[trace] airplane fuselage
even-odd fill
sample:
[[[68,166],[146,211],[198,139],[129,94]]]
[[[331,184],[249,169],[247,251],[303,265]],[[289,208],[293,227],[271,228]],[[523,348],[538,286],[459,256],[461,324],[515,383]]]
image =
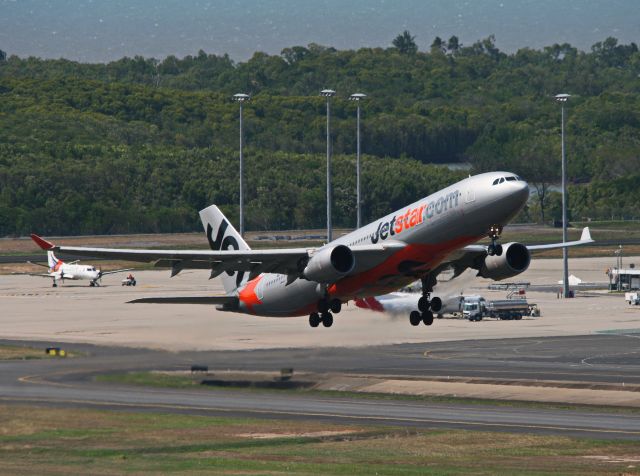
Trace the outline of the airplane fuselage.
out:
[[[295,316],[309,314],[316,311],[318,300],[325,297],[346,301],[360,297],[373,296],[388,293],[426,275],[433,270],[446,258],[460,249],[485,237],[491,225],[504,226],[517,215],[528,199],[528,184],[511,172],[491,172],[467,178],[337,239],[318,250],[339,245],[354,247],[396,242],[404,245],[391,255],[380,253],[379,257],[357,261],[352,272],[328,286],[301,278],[287,284],[287,275],[263,273],[239,289],[239,312],[269,316]]]
[[[68,264],[63,262],[55,269],[51,269],[50,272],[51,277],[55,280],[89,280],[93,282],[100,278],[100,273],[94,266],[75,264]]]

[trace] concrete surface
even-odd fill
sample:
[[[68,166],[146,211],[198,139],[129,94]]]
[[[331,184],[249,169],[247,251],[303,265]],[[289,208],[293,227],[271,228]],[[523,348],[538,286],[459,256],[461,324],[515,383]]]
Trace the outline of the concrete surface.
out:
[[[557,299],[556,293],[530,292],[527,298],[541,307],[543,317],[518,321],[501,321],[487,320],[477,323],[450,319],[436,320],[432,326],[411,327],[407,320],[359,309],[351,303],[337,316],[332,328],[310,328],[306,318],[268,318],[221,312],[209,305],[127,304],[132,299],[156,296],[201,296],[222,294],[223,290],[217,280],[209,280],[206,271],[186,271],[171,279],[167,270],[137,272],[138,287],[120,287],[121,275],[105,276],[101,288],[90,288],[86,282],[70,282],[53,289],[49,279],[16,275],[0,276],[0,339],[50,340],[182,350],[248,349],[267,348],[356,346],[477,339],[579,335],[622,329],[640,329],[640,308],[630,308],[620,295],[579,296],[573,299]],[[535,284],[555,283],[561,276],[561,260],[534,259],[529,270],[514,279]],[[614,263],[609,257],[570,260],[570,271],[585,281],[605,281],[605,269]],[[486,290],[489,281],[476,278],[468,273],[455,282],[444,285],[449,292],[481,293],[489,298],[504,298],[506,292]],[[625,258],[625,262],[640,262],[639,258]]]

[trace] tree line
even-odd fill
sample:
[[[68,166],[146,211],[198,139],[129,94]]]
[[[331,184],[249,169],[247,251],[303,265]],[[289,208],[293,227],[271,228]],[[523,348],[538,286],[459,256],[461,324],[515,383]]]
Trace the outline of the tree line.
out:
[[[252,101],[244,107],[246,156],[260,179],[249,192],[248,229],[323,227],[324,187],[325,105],[318,92],[327,86],[339,92],[332,105],[332,139],[336,160],[336,224],[351,227],[354,219],[353,169],[355,145],[355,105],[346,99],[354,91],[369,95],[363,104],[362,144],[371,181],[364,211],[370,220],[438,188],[463,175],[431,164],[471,163],[472,172],[505,169],[521,174],[537,191],[521,219],[547,222],[559,215],[554,185],[560,176],[560,112],[552,97],[561,91],[573,94],[568,107],[567,136],[572,216],[576,218],[634,215],[635,205],[632,186],[640,180],[639,136],[640,120],[640,54],[635,44],[623,45],[612,37],[597,43],[587,53],[565,44],[507,54],[497,49],[493,36],[465,46],[455,37],[434,40],[428,52],[419,51],[410,32],[402,32],[389,48],[340,50],[315,44],[285,48],[278,56],[257,52],[247,62],[235,62],[225,55],[198,54],[181,58],[125,58],[101,65],[0,54],[0,234],[21,234],[45,228],[48,233],[108,233],[135,231],[180,231],[198,228],[196,209],[215,201],[233,215],[237,197],[238,106],[229,99],[237,91],[252,94]]]

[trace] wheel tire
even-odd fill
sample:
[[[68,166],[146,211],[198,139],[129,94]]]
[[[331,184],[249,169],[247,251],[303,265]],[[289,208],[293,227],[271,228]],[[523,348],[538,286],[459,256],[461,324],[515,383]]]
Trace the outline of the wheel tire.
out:
[[[426,311],[428,312],[423,313],[422,318],[423,323],[428,326],[432,325],[433,323],[434,316],[432,312],[430,311]]]
[[[330,303],[330,311],[336,314],[340,313],[342,304],[340,300],[338,299],[333,299]]]
[[[326,299],[322,299],[318,301],[318,306],[317,304],[318,310],[318,312],[323,313],[324,313],[328,312],[329,308],[329,305]]]
[[[314,328],[318,327],[321,321],[321,319],[318,313],[311,313],[309,317],[309,325]]]
[[[324,327],[331,327],[333,323],[333,317],[331,313],[327,312],[322,314],[322,323]]]
[[[437,314],[436,317],[438,319],[443,319],[444,315],[443,317],[443,314]]]
[[[412,326],[417,326],[421,323],[422,317],[419,311],[412,311],[410,314],[409,319]]]
[[[491,256],[495,255],[495,247],[493,244],[489,244],[487,248],[487,253],[490,257]]]
[[[421,296],[418,302],[418,308],[420,312],[426,312],[430,307],[430,303],[429,299],[425,296]]]
[[[136,286],[136,281],[133,281],[132,286],[136,287],[134,286]]]
[[[502,245],[498,244],[495,248],[495,253],[497,256],[501,256],[503,252],[503,248]]]
[[[442,309],[442,302],[441,298],[437,297],[435,297],[431,299],[430,305],[430,309],[432,312],[436,312],[436,313]]]

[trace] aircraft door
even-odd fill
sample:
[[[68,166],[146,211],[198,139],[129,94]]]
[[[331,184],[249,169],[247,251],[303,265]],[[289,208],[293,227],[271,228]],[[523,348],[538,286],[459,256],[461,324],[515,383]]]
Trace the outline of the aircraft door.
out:
[[[473,203],[475,200],[476,199],[475,194],[475,190],[473,189],[469,189],[466,191],[465,202],[466,203]]]

